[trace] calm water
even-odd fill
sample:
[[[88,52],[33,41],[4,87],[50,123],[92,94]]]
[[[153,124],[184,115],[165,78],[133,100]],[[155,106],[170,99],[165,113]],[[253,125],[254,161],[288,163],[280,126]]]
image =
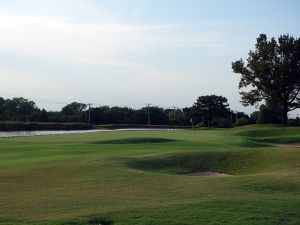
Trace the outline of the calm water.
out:
[[[0,132],[0,138],[7,137],[18,137],[37,136],[51,135],[66,134],[71,134],[86,133],[105,132],[127,131],[135,131],[160,130],[170,130],[168,131],[179,130],[177,129],[150,129],[144,128],[127,128],[129,129],[125,129],[105,130],[83,130],[63,131],[22,131],[4,132]]]

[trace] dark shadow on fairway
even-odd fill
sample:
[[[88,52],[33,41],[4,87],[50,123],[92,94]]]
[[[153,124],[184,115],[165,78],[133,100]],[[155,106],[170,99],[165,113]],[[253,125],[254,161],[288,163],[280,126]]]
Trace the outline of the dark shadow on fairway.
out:
[[[107,219],[101,218],[94,218],[90,220],[89,220],[88,224],[91,225],[113,225],[113,221]]]
[[[104,141],[92,142],[95,144],[152,144],[163,143],[176,142],[178,141],[174,139],[160,138],[145,137],[142,137],[138,138],[130,138],[122,139],[108,140]]]
[[[87,221],[86,220],[84,221],[71,221],[60,224],[62,225],[112,225],[115,223],[111,220],[106,218],[100,218],[96,217],[94,218],[93,218]]]
[[[156,156],[136,157],[122,159],[126,166],[135,169],[152,172],[175,174],[188,174],[206,172],[221,173],[229,175],[237,175],[257,173],[264,171],[273,166],[273,163],[268,161],[268,156],[257,151],[243,151],[241,152],[197,152],[199,153],[191,152],[187,153],[165,154]]]

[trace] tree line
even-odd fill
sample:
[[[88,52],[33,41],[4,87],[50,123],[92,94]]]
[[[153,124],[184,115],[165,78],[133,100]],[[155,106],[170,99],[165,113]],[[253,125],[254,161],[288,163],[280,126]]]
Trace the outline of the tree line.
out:
[[[59,111],[47,111],[37,107],[35,102],[21,97],[17,98],[9,99],[0,98],[0,121],[36,122],[69,123],[86,123],[90,122],[95,125],[118,124],[131,124],[148,125],[148,121],[152,125],[188,126],[203,127],[228,127],[259,123],[280,123],[280,109],[263,105],[261,106],[259,111],[254,112],[249,115],[243,112],[232,111],[229,107],[228,101],[226,97],[213,95],[207,95],[205,96],[200,96],[191,107],[170,109],[166,109],[156,106],[143,107],[139,109],[135,109],[127,107],[112,107],[106,106],[94,107],[89,109],[87,104],[75,102],[66,105]],[[288,121],[293,125],[299,125],[299,119]]]
[[[35,102],[21,97],[10,99],[5,99],[0,96],[0,121],[38,122],[47,122],[70,123],[88,123],[89,121],[93,124],[148,124],[148,116],[150,119],[150,123],[154,125],[188,125],[189,121],[189,117],[184,109],[166,109],[154,106],[148,107],[144,107],[140,109],[135,109],[127,107],[113,107],[105,106],[95,107],[88,109],[87,104],[75,102],[66,105],[59,111],[47,111],[44,109],[40,109],[37,107]]]

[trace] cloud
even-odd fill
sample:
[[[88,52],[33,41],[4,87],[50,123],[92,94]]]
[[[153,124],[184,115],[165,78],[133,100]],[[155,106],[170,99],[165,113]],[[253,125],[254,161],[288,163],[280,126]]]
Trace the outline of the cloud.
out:
[[[136,101],[167,102],[182,98],[182,102],[192,94],[197,96],[201,85],[205,87],[209,79],[202,79],[199,63],[193,66],[192,71],[194,78],[188,78],[188,73],[181,68],[180,64],[194,59],[185,58],[180,59],[181,50],[194,49],[198,48],[205,56],[211,54],[222,55],[222,52],[231,52],[235,48],[230,48],[223,35],[218,34],[220,28],[231,27],[233,22],[209,22],[178,24],[153,24],[127,23],[126,21],[96,22],[81,21],[68,16],[32,15],[5,12],[0,14],[0,47],[2,58],[7,52],[11,56],[15,55],[19,56],[30,56],[25,66],[26,70],[22,70],[22,65],[15,60],[13,66],[21,68],[17,71],[10,67],[13,72],[0,68],[0,81],[8,87],[14,87],[14,92],[24,96],[41,96],[45,98],[62,99],[74,98],[85,101],[95,95],[95,102],[99,98],[114,102]],[[174,63],[170,60],[164,65],[163,58],[171,55],[174,49],[178,57]],[[40,70],[33,62],[39,62],[36,58],[47,61],[48,65]],[[51,64],[60,63],[61,70],[51,70]],[[144,55],[152,54],[150,63]],[[154,60],[156,54],[162,58]],[[208,73],[202,67],[202,74]],[[28,66],[30,59],[33,65]],[[192,85],[198,86],[193,90]],[[169,88],[173,89],[168,92]],[[133,55],[133,59],[129,57]]]
[[[225,26],[225,22],[220,23],[218,22],[213,23],[209,22],[180,24],[165,24],[155,25],[116,23],[86,23],[75,21],[68,17],[54,16],[34,16],[12,13],[2,13],[0,16],[0,48],[2,52],[25,55],[32,55],[36,57],[41,57],[58,60],[66,60],[80,63],[123,68],[137,72],[146,76],[155,76],[165,80],[170,79],[176,80],[176,74],[171,75],[145,63],[131,61],[126,58],[127,54],[132,54],[137,55],[152,52],[162,52],[177,48],[199,48],[210,53],[214,51],[220,53],[225,45],[222,41],[216,40],[216,35],[212,36],[198,28],[211,28],[213,26]],[[191,28],[197,31],[190,33]],[[231,21],[227,26],[232,25]]]
[[[224,43],[205,32],[197,32],[190,34],[185,34],[187,27],[196,25],[190,24],[177,24],[161,25],[157,26],[153,25],[112,23],[93,24],[76,22],[69,18],[65,17],[37,16],[28,16],[16,14],[0,14],[0,49],[7,51],[25,54],[44,55],[73,60],[85,61],[93,59],[113,59],[122,53],[143,53],[155,51],[162,51],[174,48],[195,47],[210,48],[210,49],[223,47]]]
[[[33,96],[38,93],[41,92],[48,93],[46,94],[50,95],[58,91],[63,90],[63,86],[58,84],[50,79],[48,79],[44,77],[40,77],[29,72],[25,71],[21,71],[15,68],[6,68],[2,66],[1,67],[0,85],[1,93],[9,93],[9,94],[13,91],[17,90],[20,94],[21,93],[25,91],[30,90],[30,94]],[[55,87],[55,90],[53,90],[53,87]]]

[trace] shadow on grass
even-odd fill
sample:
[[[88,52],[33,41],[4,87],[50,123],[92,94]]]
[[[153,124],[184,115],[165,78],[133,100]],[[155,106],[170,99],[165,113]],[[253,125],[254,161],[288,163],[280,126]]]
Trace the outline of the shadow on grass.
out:
[[[259,173],[268,170],[268,168],[272,167],[275,162],[268,160],[268,155],[262,153],[258,151],[250,151],[218,152],[191,152],[187,153],[165,154],[156,156],[138,157],[121,159],[127,167],[144,171],[174,174],[180,174],[200,172],[215,172],[236,175]]]
[[[123,139],[107,140],[103,141],[93,142],[95,144],[153,144],[162,143],[177,142],[177,140],[173,139],[161,138],[143,137],[139,137],[141,138],[129,138]]]
[[[94,219],[90,219],[88,222],[89,225],[113,225],[113,221],[105,218],[92,218]]]
[[[111,220],[106,218],[100,218],[96,217],[94,218],[93,218],[87,221],[70,221],[60,224],[63,225],[112,225],[115,223]]]

